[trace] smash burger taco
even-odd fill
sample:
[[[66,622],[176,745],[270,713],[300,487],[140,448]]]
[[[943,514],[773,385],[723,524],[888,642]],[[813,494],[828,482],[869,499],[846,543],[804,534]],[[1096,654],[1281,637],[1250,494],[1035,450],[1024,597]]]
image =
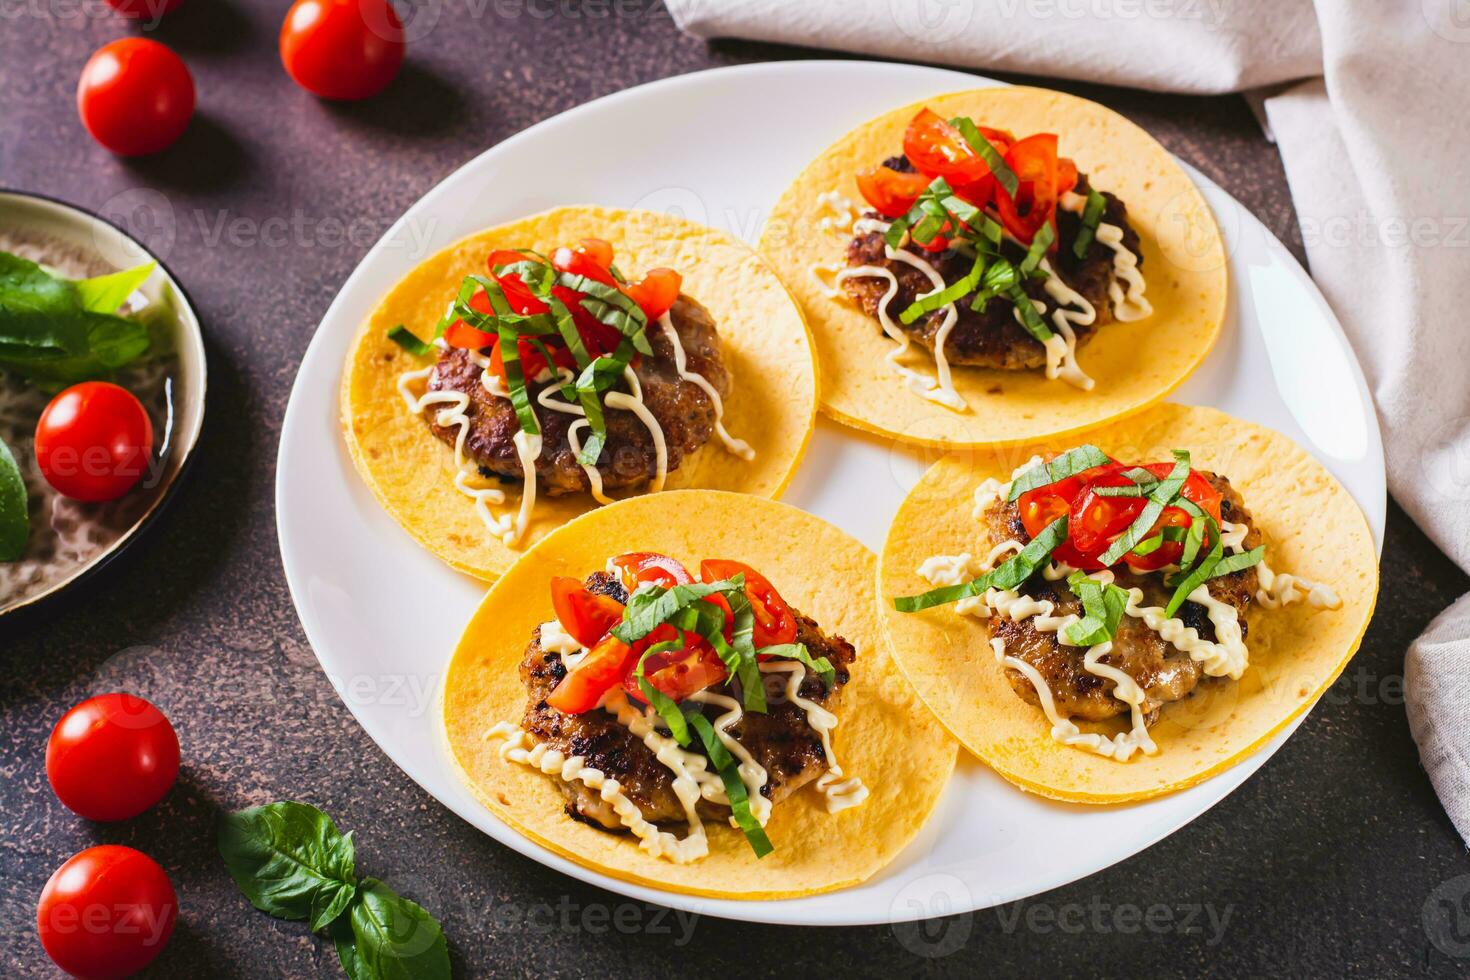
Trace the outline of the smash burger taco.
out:
[[[891,651],[926,702],[964,746],[1013,783],[1044,796],[1090,804],[1142,799],[1191,786],[1245,758],[1311,705],[1355,653],[1372,612],[1377,590],[1377,559],[1365,518],[1342,486],[1317,462],[1279,433],[1208,409],[1163,405],[1064,449],[1038,446],[1034,457],[1013,468],[997,456],[951,455],[937,462],[908,496],[893,523],[880,561],[881,623]]]
[[[815,424],[816,377],[810,342],[800,313],[774,273],[749,248],[715,230],[659,213],[581,207],[556,209],[471,236],[422,263],[389,291],[360,332],[347,360],[342,391],[342,425],[355,465],[384,507],[419,542],[459,570],[491,580],[550,529],[623,495],[700,485],[771,497],[785,489]]]
[[[605,873],[682,892],[751,899],[808,894],[860,883],[892,859],[917,832],[951,773],[957,747],[915,696],[875,638],[872,553],[840,530],[789,506],[737,494],[692,490],[630,499],[588,514],[549,534],[493,585],[460,641],[446,678],[445,722],[449,745],[471,789],[499,818],[553,851]]]
[[[1219,331],[1226,300],[1225,254],[1214,219],[1191,181],[1163,148],[1137,126],[1093,102],[1039,89],[1000,87],[940,96],[881,116],[839,140],[807,167],[776,205],[759,247],[800,301],[812,327],[823,372],[822,408],[840,421],[908,441],[938,445],[1010,445],[1095,426],[1155,403],[1183,381],[1205,357]]]

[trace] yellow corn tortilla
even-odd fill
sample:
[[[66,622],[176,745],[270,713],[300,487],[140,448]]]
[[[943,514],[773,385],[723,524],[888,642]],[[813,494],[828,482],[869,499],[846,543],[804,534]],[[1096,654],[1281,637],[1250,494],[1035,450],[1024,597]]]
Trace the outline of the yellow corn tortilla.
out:
[[[553,529],[597,506],[590,493],[551,497],[539,492],[526,534],[515,548],[505,545],[488,531],[468,497],[455,490],[454,449],[432,435],[425,415],[409,413],[395,385],[400,374],[432,363],[406,352],[386,336],[399,323],[427,338],[466,274],[485,274],[488,254],[494,248],[532,248],[545,253],[588,236],[609,240],[621,271],[635,278],[654,267],[671,267],[683,275],[683,292],[707,307],[714,321],[734,386],[724,405],[727,431],[751,444],[757,455],[750,463],[730,453],[716,436],[669,474],[666,488],[710,487],[775,498],[784,490],[804,452],[815,422],[817,381],[811,341],[798,308],[771,269],[746,245],[719,231],[665,214],[588,206],[558,208],[472,235],[425,260],[387,293],[357,336],[345,364],[341,396],[342,428],[356,468],[385,509],[416,540],[455,569],[491,581],[531,545]],[[511,512],[520,502],[520,484],[505,484],[506,502],[491,509]]]
[[[1365,517],[1346,490],[1326,469],[1284,435],[1211,409],[1165,404],[1085,438],[1119,460],[1139,463],[1169,458],[1170,448],[1189,449],[1194,466],[1225,475],[1239,492],[1263,536],[1270,568],[1331,586],[1343,602],[1338,610],[1317,610],[1303,602],[1272,610],[1253,603],[1247,612],[1250,664],[1240,681],[1206,680],[1191,697],[1163,707],[1151,732],[1161,752],[1120,763],[1053,741],[1044,712],[1016,695],[990,651],[984,619],[956,613],[952,604],[908,615],[892,609],[892,597],[926,592],[932,586],[915,572],[924,560],[936,554],[984,554],[985,531],[972,515],[972,491],[986,477],[1005,481],[1036,452],[1045,458],[1076,445],[1063,440],[999,453],[953,453],[938,461],[911,491],[892,524],[879,562],[880,624],[896,659],[929,707],[970,751],[1016,786],[1051,798],[1084,803],[1115,803],[1148,798],[1193,786],[1248,757],[1304,711],[1337,678],[1358,647],[1374,607],[1378,582],[1377,553]],[[1111,734],[1125,729],[1124,721],[1079,724],[1080,729]]]
[[[1216,341],[1225,312],[1227,293],[1226,252],[1215,220],[1199,191],[1165,149],[1143,130],[1108,108],[1067,94],[1029,87],[996,87],[939,96],[881,115],[837,141],[803,171],[775,206],[758,246],[800,302],[815,338],[822,375],[821,409],[837,421],[906,442],[941,447],[988,447],[1019,444],[1084,431],[1158,403],[1196,369]],[[1042,370],[1009,371],[955,366],[954,385],[969,407],[962,413],[927,401],[907,388],[885,359],[894,346],[877,323],[845,298],[826,298],[810,272],[819,263],[833,270],[844,266],[848,235],[818,226],[832,212],[819,204],[819,195],[835,190],[865,211],[854,175],[902,152],[903,134],[912,117],[926,105],[945,118],[961,115],[1023,137],[1043,131],[1058,134],[1060,154],[1074,159],[1096,190],[1114,192],[1126,205],[1130,223],[1140,236],[1147,295],[1156,312],[1142,321],[1104,325],[1078,353],[1079,365],[1097,381],[1093,391],[1082,391],[1060,380],[1047,381]],[[936,367],[931,353],[915,343],[901,363],[932,378]]]
[[[958,747],[922,705],[879,642],[873,604],[875,556],[847,533],[788,505],[726,492],[691,490],[633,498],[586,514],[546,536],[493,585],[465,631],[446,676],[444,721],[451,750],[474,794],[498,817],[530,839],[567,858],[620,879],[683,893],[742,899],[790,897],[842,888],[865,880],[894,858],[917,832],[935,804],[953,768]],[[604,567],[608,558],[632,550],[658,550],[695,567],[700,559],[715,557],[739,559],[761,571],[793,606],[815,619],[825,633],[845,636],[857,650],[839,705],[833,746],[845,774],[862,778],[871,796],[857,807],[829,814],[812,784],[776,805],[766,829],[776,851],[757,860],[741,833],[722,821],[705,821],[711,852],[703,859],[684,866],[646,854],[631,835],[608,833],[567,817],[565,800],[553,777],[498,757],[500,742],[484,736],[497,722],[521,723],[528,697],[517,673],[534,627],[553,618],[548,585],[553,575],[583,577]]]

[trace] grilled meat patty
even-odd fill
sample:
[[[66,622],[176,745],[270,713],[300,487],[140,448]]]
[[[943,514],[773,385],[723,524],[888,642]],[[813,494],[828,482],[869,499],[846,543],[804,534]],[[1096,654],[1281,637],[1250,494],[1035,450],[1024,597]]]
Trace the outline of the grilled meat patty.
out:
[[[1036,630],[1033,618],[1017,623],[996,615],[989,619],[990,636],[1003,640],[1006,652],[1036,668],[1048,684],[1060,716],[1097,722],[1130,711],[1127,705],[1113,695],[1114,682],[1086,671],[1083,661],[1087,648],[1060,644],[1057,633]],[[1229,679],[1208,677],[1200,665],[1137,618],[1124,615],[1110,652],[1099,661],[1121,670],[1134,679],[1145,692],[1143,707],[1147,724],[1152,724],[1161,705],[1188,697],[1201,682],[1218,682]],[[1211,596],[1236,608],[1243,636],[1249,633],[1245,615],[1257,588],[1257,570],[1253,567],[1208,581]],[[1202,472],[1221,497],[1222,519],[1249,527],[1244,543],[1247,550],[1260,544],[1261,538],[1239,494],[1223,476]],[[1021,586],[1022,593],[1056,604],[1055,615],[1083,615],[1081,604],[1063,581],[1050,582],[1038,573]],[[994,503],[984,514],[994,544],[1013,538],[1024,543],[1029,540],[1015,503]],[[1158,573],[1135,574],[1125,566],[1115,569],[1115,585],[1143,590],[1145,606],[1166,606],[1172,594]],[[1204,639],[1215,641],[1214,627],[1203,606],[1187,600],[1176,615]],[[1032,683],[1017,670],[1005,668],[1007,679],[1021,698],[1040,707]]]
[[[513,439],[520,426],[510,400],[491,394],[482,383],[482,372],[467,350],[451,348],[442,352],[427,385],[430,391],[460,391],[470,397],[465,455],[479,466],[484,475],[519,481],[524,476]],[[664,431],[670,472],[678,469],[685,456],[701,448],[713,436],[716,413],[712,400],[701,387],[678,376],[672,345],[658,324],[651,324],[647,334],[654,356],[643,356],[635,370],[646,406]],[[605,490],[625,489],[644,483],[656,475],[655,443],[648,427],[631,412],[609,407],[605,413],[608,435],[598,469]],[[580,416],[539,406],[535,399],[556,380],[527,383],[544,441],[536,466],[539,492],[554,495],[589,491],[590,483],[568,441],[567,430]],[[722,359],[718,333],[709,312],[697,302],[681,294],[669,314],[686,356],[687,370],[703,375],[723,398],[728,395],[732,381]],[[459,427],[438,425],[432,411],[428,415],[432,432],[443,441],[454,446]],[[580,433],[583,443],[589,434],[584,427]],[[614,390],[628,391],[625,381]]]
[[[970,309],[973,292],[954,304],[959,317],[946,339],[945,353],[950,364],[1014,370],[1040,368],[1046,364],[1045,348],[1016,321],[1011,301],[993,297],[981,313]],[[1081,226],[1081,216],[1058,208],[1057,215],[1058,249],[1048,259],[1062,281],[1086,298],[1097,311],[1093,325],[1074,325],[1078,348],[1089,341],[1097,329],[1113,320],[1109,286],[1113,280],[1113,252],[1094,240],[1081,260],[1072,250]],[[917,343],[933,352],[944,315],[943,308],[904,326],[899,315],[921,295],[934,289],[925,273],[907,263],[887,258],[882,232],[874,231],[853,237],[846,252],[848,267],[873,266],[889,269],[897,279],[898,289],[886,312]],[[949,285],[971,272],[974,259],[953,249],[932,254],[910,244],[904,250],[929,262]],[[848,296],[869,316],[877,320],[879,304],[890,285],[885,278],[853,277],[842,282]],[[1123,229],[1123,244],[1141,259],[1138,236],[1127,221],[1125,205],[1113,195],[1103,192],[1106,207],[1102,220]],[[1026,294],[1047,304],[1043,318],[1050,327],[1057,304],[1048,297],[1039,278],[1024,282]],[[1025,250],[1008,238],[1001,248],[1017,264],[1024,258]],[[887,160],[885,165],[906,172],[913,170],[904,157]],[[1085,197],[1089,188],[1086,175],[1080,175],[1074,192]],[[868,212],[864,217],[887,221],[878,212]]]
[[[529,696],[521,727],[535,740],[546,743],[568,755],[584,756],[586,764],[615,779],[651,823],[683,823],[686,814],[672,788],[673,775],[640,740],[603,708],[571,716],[547,705],[545,700],[567,672],[560,654],[541,649],[538,630],[528,647],[519,672]],[[768,713],[746,713],[729,731],[769,774],[761,793],[775,804],[825,772],[826,761],[820,736],[809,726],[804,709],[784,699],[786,672],[767,675]],[[799,690],[800,695],[834,712],[856,655],[853,646],[840,636],[826,636],[813,620],[793,609],[799,627],[796,641],[805,644],[813,658],[825,656],[835,668],[836,682],[829,692],[818,676],[808,673]],[[598,794],[579,783],[562,783],[569,816],[612,830],[623,829],[615,812]],[[601,571],[587,578],[589,590],[626,602],[627,594],[615,577]],[[706,819],[728,816],[728,807],[701,801],[699,811]],[[718,712],[710,708],[707,713],[713,723]]]

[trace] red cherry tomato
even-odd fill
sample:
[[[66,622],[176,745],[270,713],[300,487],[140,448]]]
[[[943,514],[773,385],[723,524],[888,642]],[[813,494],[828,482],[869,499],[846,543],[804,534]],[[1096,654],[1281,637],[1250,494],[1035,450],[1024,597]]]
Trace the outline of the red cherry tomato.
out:
[[[377,94],[399,73],[406,49],[401,21],[388,0],[296,0],[286,15],[279,38],[279,53],[286,71],[297,84],[320,97],[337,100],[358,100]]]
[[[155,20],[177,8],[183,0],[107,0],[108,5],[121,14],[129,18]]]
[[[636,661],[633,649],[609,634],[593,646],[573,670],[566,674],[546,700],[547,705],[565,713],[574,714],[590,710],[598,705],[606,692],[619,684]]]
[[[1000,185],[995,189],[995,203],[1005,229],[1022,242],[1029,244],[1042,226],[1054,219],[1057,196],[1058,177],[1057,136],[1053,134],[1037,134],[1021,140],[1009,148],[1005,155],[1006,161],[1018,178],[1017,194],[1013,197]]]
[[[1182,557],[1184,546],[1182,542],[1166,541],[1161,542],[1158,548],[1146,555],[1138,555],[1131,552],[1124,555],[1124,560],[1134,571],[1141,572],[1154,571],[1175,563]],[[1189,514],[1182,508],[1171,506],[1164,509],[1159,518],[1144,537],[1145,539],[1159,533],[1166,527],[1173,527],[1183,530],[1188,528],[1192,522]]]
[[[1097,493],[1098,488],[1132,486],[1133,481],[1121,475],[1121,468],[1104,467],[1105,472],[1091,477],[1072,505],[1068,523],[1069,542],[1086,560],[1079,566],[1093,571],[1103,567],[1096,559],[1112,544],[1113,540],[1130,526],[1147,503],[1143,497],[1106,496]]]
[[[744,573],[745,591],[754,612],[754,643],[757,648],[794,642],[797,634],[797,624],[791,609],[767,579],[748,565],[734,560],[705,559],[700,566],[701,581],[708,583],[730,578],[738,573]]]
[[[682,286],[682,275],[669,268],[656,268],[647,271],[641,280],[625,284],[621,290],[637,303],[649,321],[656,320],[671,309],[678,297]]]
[[[51,787],[64,805],[87,820],[116,821],[134,817],[161,800],[176,780],[181,755],[176,734],[166,717],[150,702],[127,693],[109,693],[90,698],[65,713],[51,732],[46,753],[46,770]]]
[[[926,107],[917,114],[906,129],[903,145],[905,155],[920,172],[931,177],[943,177],[953,186],[974,183],[990,173],[989,167],[971,148],[958,129]]]
[[[552,256],[552,266],[558,270],[582,276],[610,286],[616,286],[616,281],[609,270],[604,266],[599,264],[589,253],[578,249],[562,246],[555,250]]]
[[[716,652],[703,640],[690,634],[684,634],[684,646],[678,649],[654,653],[644,661],[644,675],[653,687],[677,702],[683,701],[693,694],[724,681],[727,669]],[[652,632],[640,645],[643,650],[657,643],[671,641],[677,633],[672,626],[665,624]],[[631,669],[622,682],[625,692],[640,702],[646,701],[634,673]]]
[[[612,563],[618,570],[621,582],[630,593],[642,585],[651,584],[666,588],[693,582],[693,578],[682,564],[673,558],[654,552],[634,552],[624,554],[612,559]]]
[[[1219,523],[1221,519],[1221,496],[1205,478],[1197,471],[1191,470],[1181,490],[1181,495],[1203,509]],[[1173,463],[1154,463],[1143,467],[1155,476],[1162,479],[1168,476],[1174,465]]]
[[[61,865],[44,886],[37,909],[37,927],[41,943],[52,960],[65,972],[86,980],[108,980],[129,976],[143,969],[158,956],[169,941],[177,918],[178,904],[174,889],[162,868],[148,856],[127,846],[99,845],[80,852]]]
[[[609,596],[591,592],[576,579],[568,577],[554,577],[551,581],[552,600],[557,620],[566,631],[585,647],[592,647],[622,620],[624,605]]]
[[[605,269],[610,269],[614,256],[614,250],[611,244],[604,240],[595,238],[585,238],[580,240],[578,250],[587,255],[594,263]]]
[[[174,52],[158,42],[141,38],[126,38],[111,42],[96,51],[84,67],[77,88],[77,106],[83,124],[95,140],[110,151],[121,156],[137,156],[159,152],[176,141],[186,128],[195,108],[195,87],[189,70]]]
[[[1069,158],[1059,158],[1057,169],[1056,197],[1058,197],[1073,190],[1078,182],[1079,176],[1078,169],[1074,161]]]
[[[495,341],[495,335],[472,326],[462,320],[456,319],[446,330],[444,336],[445,342],[452,347],[478,350],[488,346]],[[494,311],[484,290],[478,290],[471,297],[469,304],[472,309],[487,315]]]
[[[51,487],[66,497],[87,502],[116,500],[134,486],[148,470],[153,446],[153,429],[146,411],[134,395],[113,383],[85,382],[66,389],[52,399],[40,416],[34,437],[38,466]]]
[[[858,172],[856,180],[860,192],[865,200],[876,210],[885,216],[893,218],[901,217],[909,211],[919,196],[931,182],[930,178],[921,173],[904,173],[885,166],[879,166],[872,169]]]

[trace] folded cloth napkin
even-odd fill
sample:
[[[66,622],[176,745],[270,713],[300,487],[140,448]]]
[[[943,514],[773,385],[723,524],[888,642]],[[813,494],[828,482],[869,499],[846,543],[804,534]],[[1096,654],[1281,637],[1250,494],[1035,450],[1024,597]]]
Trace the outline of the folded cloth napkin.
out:
[[[1456,0],[1120,0],[665,0],[679,26],[700,36],[734,36],[920,60],[1181,92],[1210,93],[1296,83],[1265,95],[1265,112],[1280,148],[1314,277],[1341,321],[1363,364],[1384,428],[1389,488],[1399,503],[1460,566],[1470,572],[1470,334],[1463,320],[1470,306],[1470,10]],[[1426,768],[1459,832],[1470,843],[1470,603],[1468,596],[1442,615],[1407,652],[1406,673],[1409,719]]]

